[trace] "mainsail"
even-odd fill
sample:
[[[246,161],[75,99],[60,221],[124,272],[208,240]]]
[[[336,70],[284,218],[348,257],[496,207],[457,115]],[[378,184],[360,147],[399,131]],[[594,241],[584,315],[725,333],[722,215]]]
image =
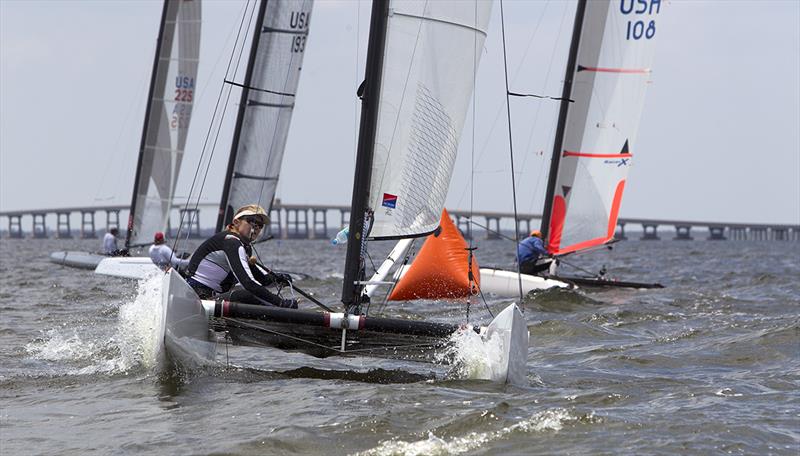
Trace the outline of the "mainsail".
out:
[[[262,0],[254,34],[248,66],[244,82],[236,128],[221,201],[217,229],[222,229],[232,218],[234,209],[247,204],[258,203],[269,210],[275,194],[297,90],[313,4],[313,0],[288,0],[272,1]]]
[[[427,235],[438,227],[456,157],[458,144],[473,90],[474,76],[482,51],[492,7],[491,1],[456,1],[427,2],[417,1],[392,1],[389,7],[376,132],[368,205],[375,213],[369,237],[375,239],[392,239]]]
[[[492,6],[490,1],[444,1],[376,0],[373,4],[362,113],[360,128],[342,299],[346,305],[358,305],[361,286],[357,283],[363,275],[364,242],[366,238],[379,239],[407,238],[429,234],[438,226],[456,156],[457,147],[473,88],[475,74],[483,47]]]
[[[563,254],[605,243],[613,239],[625,183],[635,148],[636,138],[647,86],[650,81],[658,19],[662,5],[660,0],[580,0],[578,4],[558,126],[555,141],[542,224],[548,250],[554,254]]]
[[[154,232],[167,230],[168,221],[191,117],[197,79],[201,24],[201,0],[166,0],[164,4],[145,118],[145,122],[136,173],[125,246],[151,240]]]

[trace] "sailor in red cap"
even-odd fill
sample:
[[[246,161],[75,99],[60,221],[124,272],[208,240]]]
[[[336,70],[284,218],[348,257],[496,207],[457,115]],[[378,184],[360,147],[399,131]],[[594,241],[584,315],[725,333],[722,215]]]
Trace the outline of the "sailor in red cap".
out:
[[[169,246],[165,244],[164,232],[156,232],[154,236],[154,242],[149,251],[150,258],[159,268],[165,271],[171,267],[179,270],[184,269],[189,265],[189,259],[183,259],[176,255]]]

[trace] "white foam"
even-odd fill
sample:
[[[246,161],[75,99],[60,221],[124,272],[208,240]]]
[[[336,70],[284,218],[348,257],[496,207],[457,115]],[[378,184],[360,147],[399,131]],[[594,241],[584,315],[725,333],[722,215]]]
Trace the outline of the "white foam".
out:
[[[137,295],[133,302],[123,304],[120,308],[116,336],[120,351],[120,356],[128,366],[142,365],[147,368],[153,368],[157,363],[161,344],[159,327],[162,323],[163,314],[161,300],[162,274],[156,274],[139,281]]]
[[[429,432],[426,439],[410,442],[399,440],[391,440],[382,442],[379,446],[357,454],[363,456],[406,455],[410,456],[427,455],[450,455],[466,453],[479,448],[491,442],[504,438],[508,435],[517,432],[533,432],[560,431],[566,424],[578,422],[580,418],[561,408],[537,412],[530,418],[498,430],[480,433],[474,432],[461,436],[444,439],[436,436],[433,432]],[[590,420],[594,420],[593,415],[589,414]]]
[[[502,338],[496,333],[486,341],[469,327],[465,330],[454,333],[450,338],[447,348],[437,355],[437,362],[444,362],[452,359],[454,367],[450,374],[454,378],[483,380],[505,381],[507,359]]]
[[[25,349],[31,357],[41,360],[52,361],[78,361],[92,358],[99,351],[97,346],[92,341],[84,341],[76,329],[72,329],[71,334],[66,335],[62,333],[57,329],[49,329],[41,340],[37,340],[27,344]]]
[[[68,330],[57,328],[48,330],[42,338],[27,344],[25,348],[31,358],[38,360],[87,364],[82,367],[68,369],[67,373],[73,375],[86,375],[98,373],[109,374],[124,373],[138,367],[152,368],[157,362],[159,351],[159,327],[162,318],[161,303],[161,275],[155,275],[139,282],[136,296],[133,301],[122,304],[119,309],[118,321],[110,335],[105,336],[94,331],[89,332],[73,327]]]

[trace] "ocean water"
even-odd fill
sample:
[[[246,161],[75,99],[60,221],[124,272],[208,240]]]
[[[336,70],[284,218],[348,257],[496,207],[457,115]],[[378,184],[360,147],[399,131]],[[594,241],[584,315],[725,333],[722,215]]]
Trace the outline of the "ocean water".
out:
[[[664,283],[665,290],[578,290],[545,292],[526,297],[522,303],[531,336],[526,385],[500,385],[435,365],[365,358],[322,360],[275,350],[220,345],[218,367],[186,372],[160,360],[156,336],[159,282],[113,279],[49,263],[48,254],[55,250],[96,248],[97,240],[1,240],[0,245],[0,450],[3,455],[165,454],[228,455],[285,454],[355,455],[634,454],[800,454],[800,242],[625,241],[610,251],[600,251],[568,259],[572,265],[595,272],[603,266],[619,279]],[[297,284],[331,305],[337,305],[345,249],[322,241],[272,241],[258,248],[264,262],[278,269],[309,274]],[[425,301],[386,305],[386,315],[409,315],[462,322],[467,304]],[[505,241],[479,241],[477,255],[481,265],[511,266],[513,251]],[[481,323],[509,303],[519,300],[488,297],[470,302],[470,322]],[[390,246],[375,246],[372,256],[377,264]],[[482,353],[465,351],[465,358],[480,360]]]

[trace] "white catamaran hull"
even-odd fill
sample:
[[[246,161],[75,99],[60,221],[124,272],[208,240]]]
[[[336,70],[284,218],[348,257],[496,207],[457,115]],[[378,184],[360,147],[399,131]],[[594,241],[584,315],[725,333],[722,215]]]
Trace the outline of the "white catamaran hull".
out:
[[[149,257],[106,257],[96,266],[95,273],[108,276],[123,278],[140,280],[157,273],[162,272],[152,261]]]
[[[519,295],[519,282],[518,277],[521,275],[523,295],[535,290],[543,290],[553,288],[570,288],[569,284],[556,280],[525,274],[520,275],[516,272],[497,269],[485,268],[480,268],[480,284],[481,290],[485,293],[491,293],[503,297],[513,297]]]
[[[484,340],[489,341],[499,336],[503,349],[500,354],[500,359],[495,364],[498,368],[494,375],[492,380],[519,386],[527,385],[527,358],[529,342],[529,333],[525,319],[519,308],[516,304],[511,304],[498,314],[486,328],[482,328],[482,333]]]
[[[78,251],[57,251],[50,254],[50,261],[57,264],[73,267],[87,269],[95,269],[102,260],[110,257],[107,256],[93,253]]]
[[[214,335],[209,329],[209,319],[204,310],[202,302],[194,291],[175,270],[170,270],[164,277],[162,284],[162,308],[163,314],[161,330],[165,351],[171,356],[173,360],[186,367],[195,367],[211,364],[215,361],[216,349],[216,343]]]

